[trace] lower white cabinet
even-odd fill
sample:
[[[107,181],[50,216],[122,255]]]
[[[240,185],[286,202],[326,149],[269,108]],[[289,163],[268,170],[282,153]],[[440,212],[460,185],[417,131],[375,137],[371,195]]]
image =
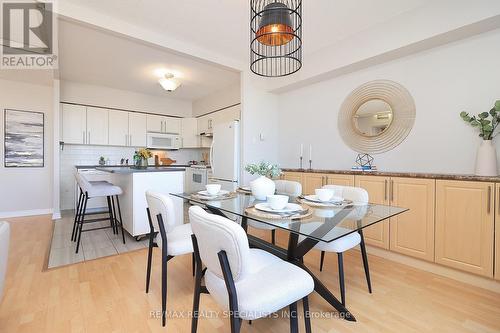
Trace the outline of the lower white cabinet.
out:
[[[109,145],[122,146],[129,146],[129,138],[128,134],[129,130],[129,117],[128,112],[112,110],[109,110]]]
[[[135,147],[145,147],[147,144],[147,115],[139,113],[128,113],[128,145]]]

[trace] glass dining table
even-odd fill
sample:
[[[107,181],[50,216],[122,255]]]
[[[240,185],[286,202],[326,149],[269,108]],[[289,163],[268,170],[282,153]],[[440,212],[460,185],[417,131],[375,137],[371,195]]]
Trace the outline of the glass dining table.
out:
[[[265,250],[283,259],[300,267],[309,273],[314,280],[316,292],[339,312],[339,317],[351,321],[356,321],[354,316],[333,294],[305,264],[303,258],[319,242],[332,242],[356,231],[362,235],[362,230],[367,227],[386,220],[409,210],[405,208],[376,204],[345,203],[330,207],[316,207],[305,204],[301,197],[289,197],[289,203],[299,203],[308,211],[302,219],[291,219],[283,215],[280,219],[263,217],[257,214],[249,214],[248,209],[253,208],[257,204],[263,202],[255,199],[251,194],[236,192],[233,197],[220,200],[208,201],[188,193],[172,193],[170,195],[187,200],[191,204],[200,205],[212,213],[229,218],[242,226],[244,230],[248,231],[248,220],[252,221],[252,226],[261,223],[266,229],[279,229],[289,232],[288,247],[285,249],[248,233],[249,246]]]

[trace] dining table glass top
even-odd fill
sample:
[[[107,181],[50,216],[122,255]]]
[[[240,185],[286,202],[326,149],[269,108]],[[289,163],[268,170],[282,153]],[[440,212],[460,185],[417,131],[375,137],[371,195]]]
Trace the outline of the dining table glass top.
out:
[[[347,203],[332,207],[318,207],[307,205],[304,200],[298,201],[302,197],[295,197],[289,196],[289,203],[300,203],[308,214],[303,218],[299,219],[281,218],[269,218],[247,213],[247,208],[253,208],[256,204],[264,202],[257,199],[249,194],[236,192],[232,198],[220,200],[204,200],[189,193],[171,193],[172,196],[184,199],[199,205],[205,206],[212,211],[218,211],[229,217],[233,215],[240,218],[236,220],[240,223],[247,223],[256,228],[261,224],[262,229],[282,229],[317,241],[330,242],[357,231],[405,212],[409,209],[399,207],[368,203]]]

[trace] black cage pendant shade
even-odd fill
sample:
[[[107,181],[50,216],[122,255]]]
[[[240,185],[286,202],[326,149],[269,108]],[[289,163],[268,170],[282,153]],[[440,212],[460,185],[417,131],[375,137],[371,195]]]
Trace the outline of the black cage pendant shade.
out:
[[[302,65],[302,0],[250,0],[251,6],[251,61],[250,68],[252,72],[258,75],[266,77],[280,77],[289,75],[298,71]]]

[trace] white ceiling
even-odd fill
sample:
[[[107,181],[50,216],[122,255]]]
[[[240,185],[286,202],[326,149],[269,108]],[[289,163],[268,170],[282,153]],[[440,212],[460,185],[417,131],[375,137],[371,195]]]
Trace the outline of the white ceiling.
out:
[[[246,62],[248,57],[249,17],[249,0],[140,0],[63,0],[65,1],[119,19],[147,30],[162,33],[176,39],[192,43],[211,51],[225,54],[226,56]],[[303,0],[303,18],[304,26],[303,37],[305,54],[316,52],[329,45],[367,29],[379,23],[386,21],[399,14],[413,9],[431,0]]]
[[[149,45],[88,26],[62,19],[59,24],[59,62],[60,76],[62,80],[74,81],[149,94],[189,100],[195,100],[205,96],[230,85],[239,84],[240,73],[184,55],[174,53],[161,48]],[[159,68],[163,68],[180,74],[181,87],[171,93],[165,91],[159,86],[155,70]],[[122,7],[116,4],[117,9]]]

